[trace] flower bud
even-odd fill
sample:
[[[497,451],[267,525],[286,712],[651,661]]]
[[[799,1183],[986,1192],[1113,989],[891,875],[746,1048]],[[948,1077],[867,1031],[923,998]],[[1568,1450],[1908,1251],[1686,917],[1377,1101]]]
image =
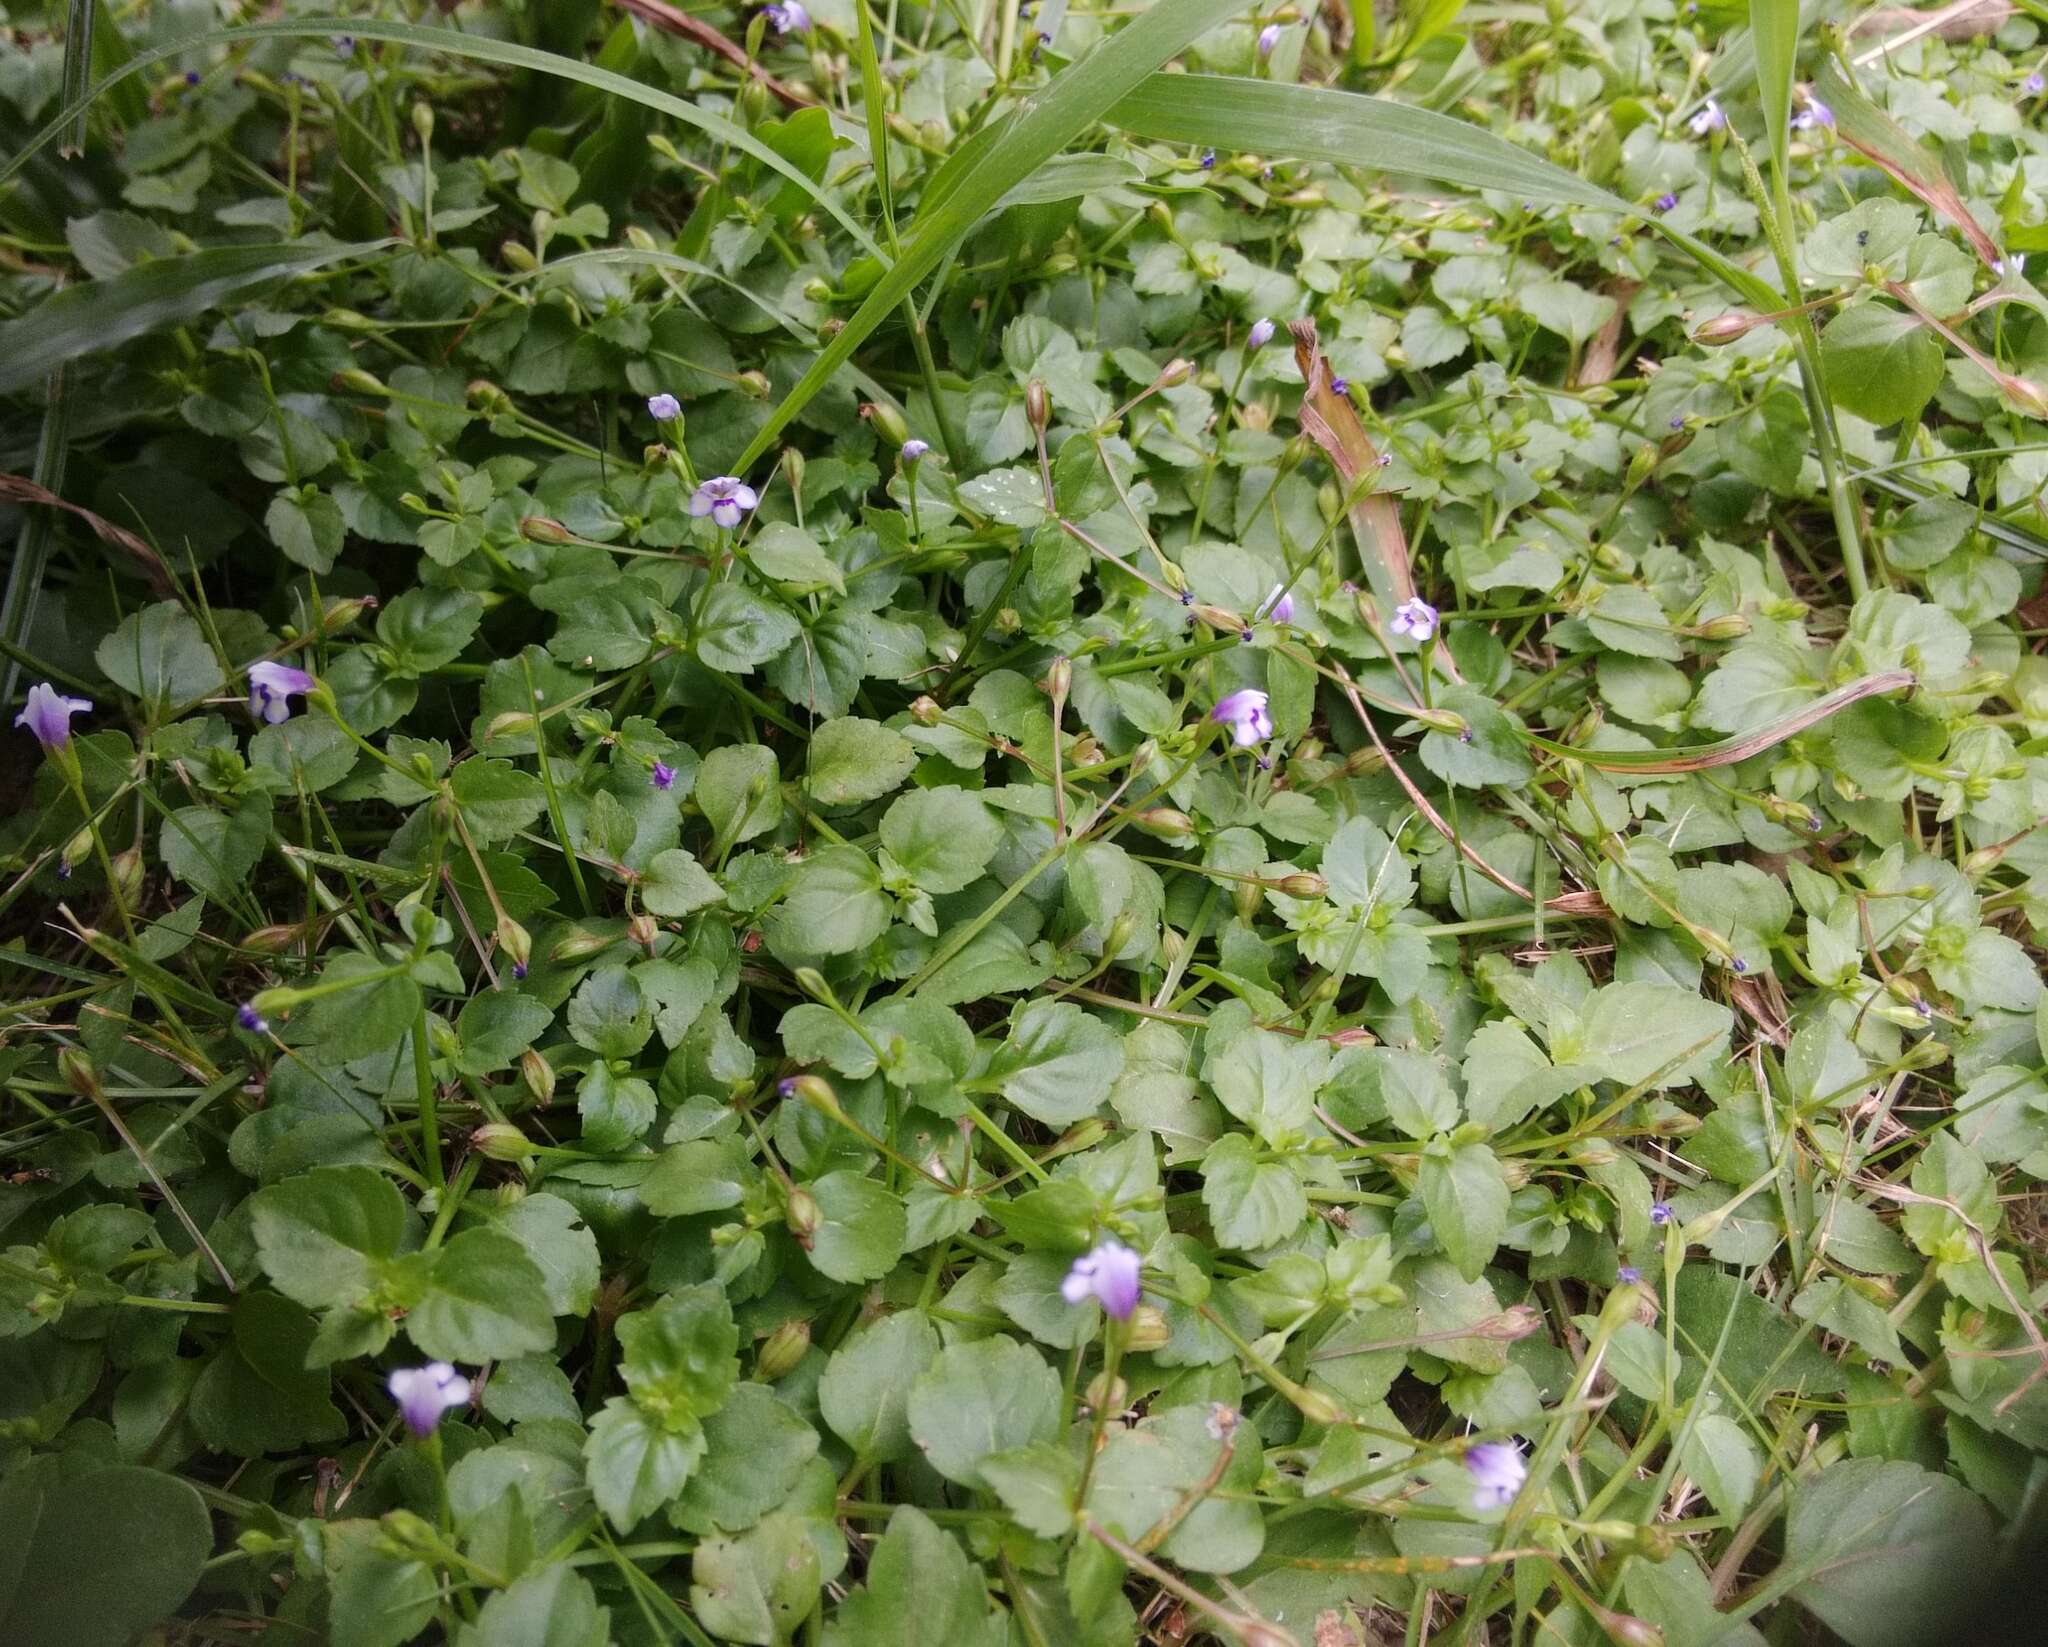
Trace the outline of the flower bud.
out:
[[[810,1346],[812,1334],[811,1322],[799,1319],[785,1322],[765,1339],[757,1355],[756,1374],[762,1381],[772,1383],[787,1375],[802,1361]]]
[[[799,1243],[808,1250],[822,1224],[822,1211],[813,1193],[803,1185],[795,1185],[789,1191],[785,1220],[786,1226]]]
[[[928,695],[922,695],[913,701],[910,707],[911,718],[919,725],[928,728],[938,725],[943,715],[944,711],[937,701]]]
[[[1048,390],[1042,379],[1034,378],[1027,383],[1025,391],[1025,408],[1029,425],[1038,435],[1043,435],[1048,427],[1051,419],[1051,404]]]
[[[435,130],[435,116],[432,104],[423,99],[415,102],[411,110],[411,123],[415,132],[423,143],[430,141]]]
[[[1103,954],[1106,959],[1114,959],[1122,954],[1137,931],[1139,916],[1136,910],[1128,907],[1119,911],[1108,927],[1103,940]]]
[[[531,938],[526,929],[508,916],[500,917],[497,927],[497,937],[501,951],[510,959],[515,978],[524,978],[531,960]]]
[[[1179,932],[1170,926],[1163,926],[1161,934],[1161,948],[1162,956],[1169,968],[1178,966],[1187,950],[1187,939]]]
[[[1163,1313],[1154,1306],[1142,1303],[1134,1308],[1126,1323],[1127,1344],[1129,1349],[1138,1353],[1149,1353],[1163,1348],[1172,1340],[1172,1331]]]
[[[1282,1391],[1307,1421],[1328,1426],[1346,1423],[1347,1416],[1343,1408],[1327,1395],[1305,1386],[1296,1385]]]
[[[844,1113],[833,1087],[820,1076],[804,1074],[786,1078],[778,1084],[778,1091],[783,1097],[797,1099],[818,1113],[833,1119],[842,1119]]]
[[[653,235],[640,224],[628,224],[624,230],[626,241],[636,249],[645,252],[658,249],[658,243]]]
[[[860,416],[870,422],[889,446],[899,449],[911,436],[907,422],[896,408],[886,403],[868,402],[859,407]]]
[[[336,371],[330,378],[330,387],[338,392],[346,390],[362,394],[381,397],[390,394],[388,388],[374,375],[360,368],[351,367]]]
[[[131,905],[138,899],[144,884],[145,868],[141,852],[131,847],[112,857],[113,884],[119,900],[123,905]]]
[[[572,931],[552,947],[549,959],[558,963],[580,960],[601,952],[618,941],[617,937],[578,929]]]
[[[1456,712],[1433,708],[1419,708],[1411,711],[1411,718],[1430,729],[1456,736],[1464,734],[1469,728],[1469,723]]]
[[[659,937],[659,928],[653,917],[641,911],[628,919],[626,935],[629,941],[642,949],[651,957]]]
[[[62,873],[67,874],[89,858],[93,852],[93,836],[89,827],[76,832],[67,842],[62,852]]]
[[[765,373],[758,370],[749,370],[739,374],[735,381],[736,386],[755,399],[766,399],[772,391],[772,383]]]
[[[1738,639],[1750,633],[1752,626],[1750,620],[1740,612],[1729,612],[1687,627],[1682,632],[1701,639],[1722,641]]]
[[[1769,323],[1766,317],[1737,309],[1710,319],[1694,329],[1691,335],[1694,342],[1706,346],[1722,346],[1737,340],[1761,325]]]
[[[1300,872],[1287,875],[1270,884],[1288,896],[1298,899],[1320,899],[1328,893],[1328,884],[1324,877],[1311,872]]]
[[[373,595],[336,600],[328,605],[321,617],[320,628],[323,633],[333,634],[352,626],[366,613],[376,609],[380,603]]]
[[[101,1086],[91,1058],[79,1048],[65,1047],[59,1052],[58,1067],[60,1076],[66,1086],[79,1098],[93,1099],[101,1093]]]
[[[520,272],[531,273],[539,268],[539,260],[533,250],[519,240],[509,239],[501,246],[501,257],[506,264]]]
[[[1083,1397],[1084,1404],[1089,1412],[1106,1411],[1121,1412],[1127,1403],[1129,1391],[1125,1380],[1120,1377],[1111,1379],[1106,1372],[1097,1373],[1086,1386]]]
[[[508,1123],[494,1122],[478,1128],[470,1134],[470,1147],[487,1159],[509,1163],[523,1163],[534,1158],[537,1152],[535,1145],[519,1128]]]
[[[268,954],[283,954],[303,937],[303,928],[296,924],[275,924],[256,929],[244,936],[240,947]]]
[[[526,516],[520,520],[520,535],[529,542],[552,545],[563,545],[575,542],[575,536],[565,524],[549,517],[539,516]]]
[[[494,417],[512,411],[512,403],[505,390],[489,380],[480,378],[470,381],[465,388],[465,401],[473,409]]]
[[[1235,883],[1233,890],[1234,907],[1239,918],[1247,924],[1256,917],[1260,905],[1263,889],[1262,883],[1254,878]]]
[[[1176,387],[1187,382],[1193,374],[1194,368],[1192,361],[1182,357],[1175,357],[1163,367],[1155,380],[1154,388],[1163,390]]]
[[[1092,1148],[1107,1136],[1109,1126],[1099,1117],[1089,1117],[1069,1128],[1055,1143],[1054,1152],[1061,1154],[1075,1153]]]
[[[792,975],[801,990],[813,1000],[828,1003],[836,999],[833,990],[821,972],[812,967],[801,966],[794,969]]]
[[[551,1100],[556,1086],[556,1073],[547,1058],[537,1050],[528,1047],[521,1055],[519,1062],[521,1083],[536,1105],[545,1105]]]
[[[1168,841],[1191,838],[1196,832],[1195,822],[1188,814],[1169,807],[1152,807],[1134,814],[1131,820],[1134,826],[1155,838]]]

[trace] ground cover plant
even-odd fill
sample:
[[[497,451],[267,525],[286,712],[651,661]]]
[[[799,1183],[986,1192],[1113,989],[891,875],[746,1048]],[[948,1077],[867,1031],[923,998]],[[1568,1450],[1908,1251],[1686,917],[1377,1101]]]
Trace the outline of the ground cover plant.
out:
[[[112,6],[11,6],[0,61],[0,684],[10,728],[0,837],[0,1641],[823,1647],[1918,1642],[2005,1560],[2048,1480],[2044,1272],[2048,675],[2039,655],[2048,445],[2043,6],[1300,4],[836,0],[686,11],[655,0]]]

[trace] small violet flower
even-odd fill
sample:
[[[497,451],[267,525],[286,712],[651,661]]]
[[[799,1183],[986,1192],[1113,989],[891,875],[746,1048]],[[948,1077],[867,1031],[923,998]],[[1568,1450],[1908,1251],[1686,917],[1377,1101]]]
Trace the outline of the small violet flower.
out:
[[[2042,72],[2036,71],[2028,75],[2023,82],[2023,89],[2029,95],[2039,95],[2048,84]]]
[[[1480,1510],[1504,1508],[1512,1503],[1526,1479],[1527,1468],[1519,1447],[1509,1442],[1488,1442],[1471,1447],[1465,1455],[1464,1464],[1473,1482],[1473,1505]]]
[[[269,1027],[266,1021],[251,1004],[243,1003],[236,1011],[236,1021],[240,1028],[252,1034],[266,1034]]]
[[[1816,128],[1832,129],[1835,125],[1835,117],[1830,107],[1817,99],[1809,99],[1806,108],[1792,117],[1791,126],[1796,130],[1808,130]]]
[[[1688,121],[1688,128],[1695,137],[1703,137],[1726,128],[1727,121],[1725,113],[1711,96]]]
[[[446,1362],[432,1362],[422,1367],[397,1369],[389,1375],[388,1387],[408,1428],[416,1438],[423,1439],[432,1434],[444,1411],[467,1404],[471,1396],[471,1383]]]
[[[1275,623],[1283,624],[1292,622],[1295,609],[1291,593],[1284,584],[1276,584],[1265,599],[1255,610],[1253,617],[1267,619]]]
[[[1674,210],[1680,201],[1677,192],[1667,191],[1656,198],[1654,202],[1654,209],[1661,214]]]
[[[656,760],[651,768],[650,777],[651,784],[655,789],[665,792],[672,790],[677,778],[677,772],[675,768],[660,760]]]
[[[268,660],[252,664],[247,671],[250,687],[249,705],[251,714],[273,725],[285,721],[290,716],[289,695],[305,695],[318,683],[310,673]]]
[[[811,31],[812,20],[805,6],[798,0],[780,0],[763,8],[764,14],[778,35],[805,36]]]
[[[736,477],[722,476],[703,481],[693,493],[689,505],[690,515],[700,518],[709,515],[718,526],[728,529],[736,528],[744,514],[750,512],[757,506],[758,496],[755,490]]]
[[[1200,158],[1200,165],[1203,170],[1212,170],[1216,164],[1217,158],[1215,150],[1211,148],[1204,150]]]
[[[1348,380],[1342,377],[1333,377],[1330,382],[1331,391],[1340,397],[1348,396],[1349,390]]]
[[[1278,45],[1283,31],[1279,22],[1265,24],[1257,36],[1257,52],[1261,59],[1268,58]]]
[[[1401,603],[1395,610],[1388,626],[1393,634],[1410,637],[1418,642],[1429,640],[1436,632],[1440,624],[1438,610],[1418,596]]]
[[[336,54],[345,57],[352,56],[356,48],[356,41],[354,37],[349,35],[339,35],[331,38],[331,44]]]
[[[1652,1226],[1661,1227],[1669,1225],[1674,1218],[1674,1210],[1668,1202],[1656,1201],[1651,1204],[1649,1215]]]
[[[89,700],[65,697],[57,692],[51,684],[44,682],[33,686],[27,694],[23,708],[16,716],[14,725],[28,729],[47,752],[66,747],[70,740],[70,721],[73,715],[90,712],[93,706]]]
[[[1105,1237],[1090,1251],[1075,1260],[1061,1286],[1062,1297],[1072,1305],[1094,1297],[1110,1317],[1121,1320],[1129,1317],[1141,1296],[1141,1260],[1137,1253],[1112,1237]]]
[[[1621,1283],[1631,1285],[1639,1284],[1642,1279],[1641,1271],[1636,1265],[1625,1264],[1618,1267],[1618,1279]]]
[[[1210,714],[1211,721],[1230,727],[1234,746],[1251,747],[1273,736],[1273,726],[1268,710],[1268,693],[1255,688],[1245,688],[1229,694],[1217,702]]]
[[[915,464],[925,456],[930,450],[929,442],[914,437],[905,441],[900,450],[900,461],[906,465]]]
[[[1270,318],[1260,318],[1250,329],[1247,335],[1247,347],[1254,351],[1261,349],[1274,337],[1276,327]]]
[[[647,408],[650,416],[657,421],[663,422],[672,421],[680,416],[682,410],[680,402],[674,395],[663,392],[650,397],[647,403]]]

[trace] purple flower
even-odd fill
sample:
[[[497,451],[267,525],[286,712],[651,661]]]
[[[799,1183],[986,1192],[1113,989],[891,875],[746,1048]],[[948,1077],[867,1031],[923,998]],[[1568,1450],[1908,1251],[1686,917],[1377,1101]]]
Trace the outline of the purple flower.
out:
[[[305,695],[317,685],[314,675],[273,661],[265,660],[251,665],[247,672],[250,685],[249,707],[252,714],[271,724],[281,723],[290,716],[289,695]]]
[[[905,441],[900,450],[900,459],[903,464],[908,465],[914,464],[924,457],[930,450],[929,442],[914,437]]]
[[[764,7],[763,14],[779,36],[805,36],[812,30],[812,20],[805,6],[798,0],[780,0]]]
[[[356,44],[354,36],[344,35],[332,37],[331,43],[334,50],[337,54],[346,57],[354,55]]]
[[[664,392],[648,398],[647,407],[650,416],[657,421],[662,422],[672,421],[680,416],[682,410],[680,402],[674,395]]]
[[[1727,121],[1725,113],[1714,99],[1709,97],[1700,109],[1687,122],[1689,129],[1695,137],[1703,137],[1726,128]]]
[[[1275,332],[1274,322],[1267,318],[1262,318],[1253,324],[1247,336],[1247,346],[1254,351],[1261,349],[1271,340]]]
[[[664,792],[670,791],[676,782],[677,774],[676,769],[662,761],[656,759],[651,769],[650,780],[653,787]]]
[[[1203,170],[1212,170],[1216,164],[1217,158],[1215,150],[1211,148],[1204,150],[1200,158],[1200,165]]]
[[[1686,420],[1684,414],[1675,414],[1669,419],[1668,426],[1674,432],[1684,431]]]
[[[2041,72],[2037,71],[2028,75],[2023,82],[2023,89],[2029,95],[2038,95],[2044,90],[2044,77]]]
[[[197,87],[201,82],[201,74],[195,70],[186,70],[184,76],[184,81],[187,86]]]
[[[47,752],[66,747],[70,740],[70,721],[73,715],[90,712],[93,706],[89,700],[65,697],[57,692],[51,684],[44,682],[30,688],[21,711],[16,716],[14,725],[28,728]]]
[[[240,1028],[252,1034],[264,1034],[268,1032],[268,1026],[266,1021],[251,1004],[245,1003],[237,1008],[236,1021]]]
[[[1679,204],[1679,196],[1674,192],[1668,191],[1657,197],[1653,204],[1655,210],[1661,214],[1672,210]]]
[[[1291,593],[1284,584],[1276,584],[1254,612],[1254,618],[1264,618],[1276,623],[1284,624],[1292,621],[1295,609]]]
[[[1512,1503],[1526,1479],[1527,1468],[1519,1447],[1510,1442],[1488,1442],[1474,1446],[1465,1453],[1464,1464],[1473,1482],[1473,1506],[1480,1510],[1505,1508]]]
[[[1268,58],[1278,45],[1283,31],[1279,22],[1265,24],[1257,36],[1257,52],[1261,59]]]
[[[1673,1221],[1674,1213],[1670,1203],[1662,1201],[1654,1201],[1651,1206],[1649,1215],[1652,1226],[1663,1227],[1668,1225]]]
[[[1348,380],[1342,377],[1333,377],[1330,384],[1331,390],[1339,396],[1348,396],[1349,389]]]
[[[736,528],[744,514],[752,511],[758,505],[758,496],[755,490],[736,477],[722,476],[707,480],[698,486],[690,500],[689,513],[699,518],[709,515],[718,526],[728,529]]]
[[[471,1383],[446,1362],[432,1362],[422,1367],[397,1369],[389,1375],[388,1387],[406,1424],[415,1437],[423,1439],[432,1434],[443,1412],[468,1403],[471,1395]]]
[[[1230,727],[1234,746],[1249,747],[1273,736],[1273,726],[1268,710],[1268,693],[1255,688],[1245,688],[1229,694],[1217,702],[1210,714],[1210,720]]]
[[[1093,1296],[1110,1316],[1120,1320],[1129,1317],[1141,1296],[1141,1260],[1138,1254],[1113,1237],[1105,1237],[1090,1251],[1075,1260],[1061,1286],[1062,1297],[1071,1304],[1078,1304]]]
[[[1436,632],[1441,618],[1437,610],[1418,596],[1401,603],[1396,609],[1388,625],[1393,634],[1410,637],[1418,642],[1429,640]]]
[[[1832,129],[1835,125],[1835,117],[1830,107],[1817,99],[1809,98],[1806,108],[1792,118],[1791,125],[1795,130],[1807,130],[1815,128]]]
[[[1640,1284],[1642,1278],[1641,1270],[1636,1266],[1631,1264],[1624,1264],[1618,1267],[1618,1278],[1620,1282],[1630,1285]]]

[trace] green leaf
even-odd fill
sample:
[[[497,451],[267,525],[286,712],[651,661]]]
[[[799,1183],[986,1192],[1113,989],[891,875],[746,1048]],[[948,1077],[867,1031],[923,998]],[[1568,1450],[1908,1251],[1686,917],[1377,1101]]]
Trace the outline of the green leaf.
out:
[[[414,1343],[432,1359],[476,1363],[540,1352],[554,1346],[554,1334],[545,1278],[515,1239],[492,1228],[475,1228],[451,1238],[435,1255],[426,1291],[408,1313],[403,1324]]]
[[[774,919],[777,947],[802,955],[835,955],[863,949],[880,937],[890,923],[891,905],[882,891],[878,870],[863,852],[851,846],[837,845],[824,847],[805,861]]]
[[[939,1337],[929,1318],[914,1308],[887,1315],[864,1328],[833,1354],[817,1387],[821,1412],[834,1433],[859,1454],[887,1464],[907,1456],[912,1443],[907,1413],[909,1389],[940,1353]]]
[[[954,1537],[913,1506],[897,1507],[881,1540],[874,1547],[863,1585],[849,1596],[828,1621],[823,1636],[825,1647],[1002,1647],[1008,1636],[1001,1613],[991,1609],[982,1569],[970,1561]]]
[[[1000,826],[983,802],[961,789],[945,788],[933,790],[914,790],[895,801],[884,815],[880,827],[881,843],[900,867],[927,893],[942,894],[960,891],[977,880],[1002,839]]]
[[[806,788],[819,805],[848,808],[875,800],[898,787],[916,766],[916,750],[902,734],[871,720],[849,717],[827,721],[816,728],[807,753]]]
[[[999,1336],[946,1348],[911,1386],[907,1414],[910,1432],[927,1462],[945,1478],[968,1487],[987,1487],[979,1469],[982,1459],[1051,1438],[1058,1427],[1060,1380],[1038,1353],[1006,1337]]]
[[[705,1629],[721,1640],[767,1647],[786,1647],[813,1609],[823,1580],[818,1545],[810,1530],[816,1524],[796,1515],[778,1514],[767,1517],[740,1538],[708,1537],[699,1542],[691,1558],[691,1605]]]
[[[1243,1133],[1227,1133],[1208,1149],[1202,1163],[1203,1182],[1202,1195],[1219,1243],[1231,1248],[1256,1249],[1273,1245],[1294,1234],[1308,1214],[1308,1204],[1300,1182],[1286,1166],[1273,1162],[1257,1162],[1253,1142]]]
[[[773,751],[760,744],[723,745],[704,756],[693,795],[723,847],[738,844],[773,829],[782,816],[783,802],[776,759]]]
[[[621,1317],[616,1330],[623,1350],[621,1376],[638,1401],[659,1411],[702,1418],[722,1405],[736,1380],[738,1334],[724,1289],[707,1281],[673,1292],[651,1307]]]
[[[611,1637],[609,1610],[598,1605],[590,1584],[563,1561],[529,1571],[484,1602],[475,1622],[463,1624],[457,1638],[458,1647],[608,1647]]]
[[[724,891],[692,854],[680,847],[658,852],[643,873],[640,886],[641,899],[649,913],[665,919],[679,918],[724,901]]]
[[[735,582],[714,584],[704,601],[695,640],[697,656],[708,668],[736,675],[747,675],[776,656],[801,634],[801,625],[785,611]]]
[[[538,818],[545,805],[545,791],[539,779],[500,759],[469,759],[455,766],[450,778],[451,789],[472,839],[479,846],[501,842],[524,830]]]
[[[1583,1014],[1583,1038],[1567,1057],[1554,1042],[1551,1053],[1561,1061],[1585,1062],[1607,1078],[1628,1087],[1648,1083],[1660,1088],[1686,1084],[1721,1055],[1733,1026],[1733,1014],[1726,1006],[1668,984],[1621,983],[1596,989]]]
[[[580,1210],[554,1193],[529,1193],[499,1212],[490,1226],[514,1239],[543,1279],[546,1312],[551,1315],[583,1315],[589,1313],[600,1279],[600,1255],[595,1233],[583,1222]]]
[[[1070,1002],[1032,1000],[1018,1011],[1009,1040],[993,1059],[988,1077],[1012,1106],[1048,1126],[1063,1127],[1094,1113],[1108,1096],[1123,1066],[1122,1044],[1115,1031]]]
[[[326,1523],[323,1528],[329,1577],[328,1618],[334,1647],[398,1647],[416,1637],[433,1616],[440,1589],[434,1570],[417,1558],[396,1554],[386,1546],[383,1526],[373,1521],[351,1520]]]
[[[1904,1461],[1857,1457],[1833,1465],[1795,1490],[1785,1533],[1784,1570],[1802,1575],[1792,1596],[1852,1647],[1907,1647],[1944,1634],[1954,1618],[1966,1614],[1981,1582],[1981,1561],[1993,1538],[1993,1520],[1982,1501],[1955,1481]]]
[[[1452,1147],[1441,1140],[1423,1151],[1418,1176],[1418,1189],[1438,1243],[1466,1282],[1476,1280],[1492,1257],[1507,1227],[1509,1192],[1499,1161],[1485,1144],[1473,1143]]]
[[[630,1397],[614,1397],[590,1420],[584,1450],[586,1480],[600,1510],[622,1534],[626,1533],[680,1492],[707,1447],[700,1421],[685,1414],[666,1424]]]
[[[726,1404],[704,1421],[707,1451],[703,1465],[693,1473],[670,1514],[683,1530],[703,1535],[718,1531],[745,1531],[790,1496],[819,1446],[819,1436],[800,1415],[762,1384],[739,1383]]]
[[[259,1258],[266,1272],[284,1295],[309,1308],[355,1303],[368,1294],[375,1284],[384,1261],[398,1252],[409,1217],[404,1199],[386,1177],[369,1167],[347,1166],[317,1169],[260,1191],[250,1199],[251,1219]]]
[[[94,659],[110,681],[140,699],[153,718],[222,689],[224,683],[220,662],[199,626],[176,602],[154,604],[127,617],[98,647]]]
[[[473,997],[463,1008],[457,1020],[457,1032],[461,1047],[458,1063],[467,1074],[482,1075],[509,1067],[554,1020],[550,1009],[534,997],[509,990],[498,990]]]
[[[0,1490],[0,1521],[5,1521],[12,1560],[0,1559],[0,1639],[26,1647],[126,1647],[142,1630],[172,1615],[192,1592],[213,1545],[213,1527],[205,1503],[190,1485],[158,1470],[120,1466],[35,1478],[20,1464]]]
[[[1880,426],[1916,417],[1941,384],[1945,361],[1940,341],[1917,317],[1878,303],[1865,302],[1843,310],[1830,321],[1821,335],[1821,351],[1829,395],[1842,407]]]
[[[903,1252],[907,1227],[902,1201],[884,1186],[856,1171],[842,1171],[826,1175],[809,1186],[823,1220],[813,1236],[809,1253],[813,1265],[824,1275],[843,1283],[857,1284],[880,1279],[892,1269]]]

